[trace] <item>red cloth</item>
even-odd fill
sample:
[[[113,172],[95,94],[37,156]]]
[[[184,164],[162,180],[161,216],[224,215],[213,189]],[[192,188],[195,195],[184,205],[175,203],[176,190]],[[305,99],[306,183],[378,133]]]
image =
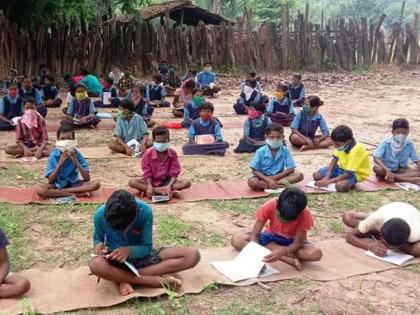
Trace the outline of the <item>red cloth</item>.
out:
[[[16,126],[16,141],[17,143],[21,141],[25,144],[32,143],[39,146],[44,140],[48,140],[48,134],[45,120],[39,115],[38,116],[37,127],[30,129],[23,123],[22,119],[19,119]]]
[[[165,157],[164,161],[161,161],[158,156],[158,152],[152,147],[147,150],[143,156],[141,161],[141,165],[143,173],[143,176],[145,179],[150,178],[152,179],[152,185],[156,187],[160,186],[162,182],[169,177],[178,177],[181,171],[181,168],[176,151],[169,148]]]
[[[278,198],[273,198],[261,206],[257,211],[256,220],[262,223],[269,221],[269,225],[266,230],[268,233],[279,235],[288,238],[294,238],[297,232],[302,230],[305,231],[305,239],[308,232],[313,226],[313,220],[309,208],[304,209],[297,219],[293,221],[289,222],[283,222],[279,220],[276,213],[277,211],[277,204]]]

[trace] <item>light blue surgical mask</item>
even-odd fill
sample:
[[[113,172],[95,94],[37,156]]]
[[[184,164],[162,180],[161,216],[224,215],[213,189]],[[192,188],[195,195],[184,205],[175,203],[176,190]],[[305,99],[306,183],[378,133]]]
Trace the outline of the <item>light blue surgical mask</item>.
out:
[[[307,105],[303,105],[302,109],[302,113],[305,115],[308,115],[309,113],[309,107]]]
[[[346,145],[342,145],[344,146],[338,147],[337,146],[336,150],[341,151],[345,151],[346,147]]]
[[[270,148],[276,149],[280,148],[280,147],[283,143],[283,141],[281,140],[276,140],[266,139],[266,144],[268,144]]]
[[[159,152],[163,152],[167,150],[168,150],[168,149],[170,145],[170,143],[169,142],[163,143],[153,142],[153,147]]]

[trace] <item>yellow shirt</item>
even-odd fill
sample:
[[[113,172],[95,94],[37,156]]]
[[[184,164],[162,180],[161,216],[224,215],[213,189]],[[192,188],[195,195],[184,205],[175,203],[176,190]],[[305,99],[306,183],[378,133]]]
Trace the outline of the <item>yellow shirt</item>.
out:
[[[370,165],[369,154],[362,144],[361,145],[358,141],[353,148],[347,153],[344,151],[335,150],[333,154],[338,160],[338,166],[345,171],[349,171],[355,173],[358,182],[366,180],[370,175],[371,169]]]

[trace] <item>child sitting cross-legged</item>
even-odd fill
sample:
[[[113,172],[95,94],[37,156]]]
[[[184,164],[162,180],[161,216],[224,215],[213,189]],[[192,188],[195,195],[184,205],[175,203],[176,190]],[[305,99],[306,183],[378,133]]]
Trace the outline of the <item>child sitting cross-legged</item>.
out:
[[[333,184],[338,192],[348,192],[359,182],[365,181],[369,176],[371,171],[370,168],[369,153],[362,144],[358,142],[354,139],[352,130],[348,126],[340,125],[333,130],[331,136],[335,149],[330,165],[323,167],[313,174],[316,186],[323,187]]]
[[[217,119],[213,117],[214,107],[212,103],[208,102],[204,102],[199,109],[200,118],[193,121],[188,131],[188,136],[189,142],[185,144],[182,148],[184,155],[216,155],[223,156],[229,146],[229,144],[223,140],[220,123]]]
[[[247,181],[250,188],[256,191],[262,191],[266,189],[277,189],[283,186],[299,182],[303,180],[303,174],[295,171],[295,163],[289,150],[284,143],[284,128],[280,125],[272,124],[265,129],[266,140],[266,144],[257,150],[250,166],[252,170],[253,176]]]
[[[234,149],[234,153],[249,152],[254,152],[265,144],[265,131],[268,126],[272,123],[270,118],[265,115],[266,108],[263,103],[251,103],[248,112],[248,118],[244,124],[244,136],[239,142],[238,147]]]
[[[145,202],[136,199],[128,191],[120,190],[113,193],[105,204],[100,206],[94,214],[94,231],[93,236],[94,252],[98,257],[93,258],[89,266],[92,273],[99,277],[116,283],[121,295],[128,295],[134,292],[133,285],[152,287],[170,287],[179,288],[183,283],[172,274],[192,268],[200,261],[200,253],[196,248],[181,247],[175,248],[169,247],[153,248],[153,211]],[[130,263],[139,272],[138,276],[128,269],[124,262]]]
[[[182,127],[185,128],[189,128],[194,120],[198,119],[200,116],[200,107],[205,101],[202,91],[198,89],[194,89],[193,91],[192,89],[192,99],[190,102],[186,103],[183,109],[183,116]]]
[[[306,94],[304,85],[301,81],[302,79],[302,75],[297,73],[296,73],[292,75],[292,82],[288,87],[289,95],[291,99],[294,106],[296,107],[300,107],[304,105],[305,98]]]
[[[307,233],[313,226],[313,221],[310,210],[307,206],[307,198],[304,192],[296,188],[287,188],[280,194],[279,198],[274,198],[268,201],[257,210],[256,221],[252,230],[246,229],[233,235],[231,240],[232,246],[238,250],[242,250],[251,240],[269,249],[271,253],[265,257],[265,262],[272,263],[279,260],[283,261],[301,271],[302,267],[301,262],[308,261],[319,261],[322,257],[322,251],[312,244],[307,241]],[[268,221],[268,226],[263,232],[263,230]]]
[[[12,155],[18,157],[34,157],[37,159],[44,157],[48,157],[52,150],[51,146],[48,142],[48,134],[45,120],[37,111],[35,100],[31,97],[27,97],[24,102],[24,115],[17,121],[16,128],[16,143],[18,144],[8,146],[5,150],[6,154]]]
[[[408,182],[420,185],[420,161],[413,143],[407,138],[409,133],[409,124],[407,120],[399,118],[399,119],[394,120],[392,127],[392,138],[384,140],[377,149],[374,155],[374,159],[375,165],[373,169],[376,175],[381,178],[390,183],[399,182]],[[415,168],[411,168],[407,165],[410,160],[417,165]]]
[[[255,79],[250,78],[245,81],[245,84],[240,94],[240,98],[237,101],[233,106],[235,112],[239,115],[246,115],[248,111],[249,107],[250,104],[254,102],[260,102],[261,97],[261,93],[260,92],[257,88],[257,80]]]
[[[153,83],[149,85],[147,89],[149,101],[154,105],[158,107],[170,107],[170,102],[165,99],[166,93],[166,91],[161,75],[157,74],[153,76]]]
[[[111,77],[106,77],[102,79],[102,86],[103,84],[102,90],[100,94],[100,100],[95,101],[94,104],[95,108],[106,107],[110,108],[113,107],[118,107],[120,102],[120,101],[117,88],[114,85],[114,81]],[[107,101],[105,98],[106,94],[104,93],[110,94],[108,95],[109,97]],[[104,103],[107,102],[106,104]]]
[[[181,171],[181,168],[176,151],[170,148],[170,134],[168,129],[163,127],[157,127],[152,131],[153,141],[153,147],[148,149],[142,158],[141,165],[142,163],[143,178],[130,180],[129,182],[129,186],[140,191],[143,195],[144,192],[149,199],[154,195],[166,195],[170,198],[180,196],[180,190],[181,190],[191,187],[191,181],[178,179],[178,177]]]
[[[150,103],[147,97],[147,87],[144,85],[140,85],[136,84],[129,92],[126,99],[132,101],[134,105],[134,111],[143,118],[148,128],[149,127],[153,127],[156,123],[151,118],[154,112],[154,107]]]
[[[280,124],[283,126],[289,126],[293,120],[295,116],[295,109],[293,105],[291,100],[288,95],[288,89],[287,85],[279,84],[277,88],[275,96],[269,103],[267,110],[267,116],[275,123]]]
[[[0,299],[12,298],[16,298],[21,296],[28,292],[30,288],[30,284],[27,279],[19,275],[14,274],[10,274],[10,262],[8,252],[6,247],[10,244],[3,230],[0,227]]]
[[[37,189],[37,194],[44,198],[54,198],[70,196],[84,196],[100,188],[100,183],[96,181],[90,181],[89,166],[87,162],[81,153],[76,147],[75,134],[74,129],[69,125],[63,125],[58,128],[56,147],[51,153],[48,158],[45,174],[48,180],[48,184],[43,185]],[[79,178],[79,172],[82,178]]]

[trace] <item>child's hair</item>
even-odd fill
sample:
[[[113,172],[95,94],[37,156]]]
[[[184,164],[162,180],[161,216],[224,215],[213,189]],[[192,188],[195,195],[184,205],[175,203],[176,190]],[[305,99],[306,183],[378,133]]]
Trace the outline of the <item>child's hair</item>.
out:
[[[185,88],[194,89],[196,88],[196,83],[194,79],[189,79],[185,84]]]
[[[11,82],[8,88],[8,89],[13,88],[19,89],[18,88],[18,87],[17,83],[13,82]]]
[[[270,102],[268,101],[270,101],[268,96],[267,95],[263,95],[260,100],[260,103],[265,104]]]
[[[201,90],[195,87],[194,87],[191,92],[193,96],[196,95],[197,92],[201,92]]]
[[[251,87],[255,89],[257,85],[257,81],[254,79],[250,79],[252,78],[246,80],[246,82],[247,84],[251,86]]]
[[[132,224],[137,214],[137,205],[134,196],[128,192],[124,190],[117,190],[110,196],[106,203],[105,208],[105,218],[108,224],[114,228],[118,230],[123,230]]]
[[[35,104],[35,98],[31,96],[29,96],[25,98],[23,104],[24,105],[26,105],[26,103],[30,103]]]
[[[212,66],[212,63],[208,61],[203,64],[204,67],[208,66]]]
[[[67,82],[68,81],[72,80],[72,78],[71,74],[68,73],[64,75],[63,80]]]
[[[287,92],[288,90],[288,86],[282,83],[280,83],[277,85],[277,89],[275,90],[280,91]]]
[[[334,141],[342,142],[346,142],[353,139],[353,133],[351,128],[345,125],[339,125],[332,131],[331,135],[331,139]]]
[[[394,120],[392,126],[392,130],[394,130],[399,128],[408,130],[409,128],[409,122],[405,119],[401,118],[397,118],[399,119]]]
[[[190,70],[191,74],[194,76],[198,75],[197,74],[197,70]]]
[[[89,70],[87,68],[83,67],[83,69],[82,67],[80,73],[85,76],[90,74]]]
[[[203,102],[200,107],[200,111],[205,110],[210,110],[213,114],[214,110],[214,107],[212,103],[210,102]]]
[[[46,77],[46,78],[50,83],[54,83],[55,82],[55,78],[51,75],[49,73]]]
[[[119,106],[120,107],[123,109],[126,109],[130,111],[131,112],[133,112],[135,107],[134,103],[131,100],[125,99],[123,100],[122,100]]]
[[[299,80],[300,81],[302,79],[302,75],[299,73],[294,73],[292,77],[293,77]]]
[[[142,95],[145,96],[147,91],[147,86],[142,84],[142,85],[139,86],[139,90]]]
[[[108,77],[104,77],[106,78],[104,79],[106,83],[111,84],[111,86],[114,82],[114,81],[111,77],[107,76]]]
[[[323,105],[324,104],[323,101],[322,102],[318,96],[311,95],[307,97],[308,101],[310,107],[319,107]]]
[[[271,123],[265,130],[265,135],[267,136],[273,132],[278,132],[282,134],[284,134],[284,129],[282,125],[274,123]]]
[[[255,78],[256,78],[256,71],[255,70],[251,70],[252,71],[249,71],[248,75],[250,76],[248,77]]]
[[[249,106],[254,108],[257,111],[264,113],[266,112],[266,108],[264,104],[260,102],[251,102]]]
[[[290,187],[284,190],[280,195],[278,199],[277,207],[277,211],[278,211],[281,218],[287,221],[291,221],[297,219],[297,218],[307,206],[307,197],[305,193],[299,189]]]
[[[82,83],[78,83],[75,87],[76,91],[78,88],[82,88],[87,91],[87,86],[86,85]]]
[[[152,130],[152,136],[154,140],[156,136],[167,136],[169,139],[170,134],[169,129],[165,127],[164,127],[159,126]]]
[[[161,83],[162,81],[162,76],[160,74],[156,74],[153,76],[153,80],[158,83]]]
[[[67,133],[71,132],[72,134],[73,140],[75,137],[75,133],[74,129],[71,125],[67,124],[64,124],[60,126],[57,131],[57,139],[59,139],[61,134],[63,133]]]
[[[410,226],[403,220],[399,218],[392,218],[384,223],[380,231],[384,238],[387,243],[392,246],[400,246],[408,240],[410,233]]]

